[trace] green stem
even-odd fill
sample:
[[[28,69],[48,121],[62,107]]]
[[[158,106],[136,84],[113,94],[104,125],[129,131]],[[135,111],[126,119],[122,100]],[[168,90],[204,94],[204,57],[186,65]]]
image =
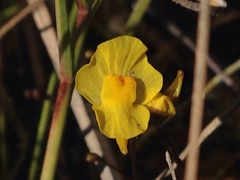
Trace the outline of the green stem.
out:
[[[57,76],[55,72],[53,72],[50,77],[49,82],[46,93],[47,97],[43,102],[42,111],[39,122],[38,127],[35,144],[32,156],[32,160],[30,165],[29,176],[28,174],[28,179],[31,180],[37,179],[37,178],[39,174],[39,167],[40,159],[43,149],[43,142],[46,136],[48,130],[49,120],[48,122],[51,113],[52,111],[52,103],[51,99],[54,95],[58,80]]]
[[[219,83],[223,81],[223,76],[220,74],[217,75],[213,77],[215,78],[213,78],[209,81],[208,82],[205,88],[205,92],[207,96]],[[240,59],[239,59],[233,63],[226,68],[224,69],[223,73],[228,76],[232,75],[234,73],[240,69]],[[235,89],[237,89],[236,87]]]
[[[135,7],[130,16],[126,24],[125,31],[125,33],[129,35],[133,35],[135,31],[136,28],[142,19],[143,16],[147,10],[150,5],[151,1],[152,0],[138,0],[136,3]]]
[[[73,60],[71,48],[71,38],[68,23],[67,23],[69,18],[68,17],[66,4],[65,0],[55,0],[56,13],[57,33],[59,47],[60,63],[60,70],[61,78],[71,80],[71,79],[73,75]]]
[[[66,0],[55,0],[56,13],[57,31],[57,35],[59,43],[60,67],[60,83],[59,87],[53,115],[50,130],[46,151],[42,170],[41,179],[44,180],[50,180],[54,179],[56,169],[58,160],[59,150],[60,152],[61,141],[66,121],[67,113],[72,93],[73,87],[72,83],[73,67],[73,61],[71,48],[71,44],[70,42],[71,38],[68,25],[68,17],[66,4]]]
[[[72,89],[71,82],[70,82],[63,80],[60,83],[59,89],[58,90],[58,94],[54,110],[50,131],[47,147],[42,170],[41,179],[44,180],[50,180],[54,179],[57,164],[58,160],[58,157],[60,149],[61,141],[66,120],[67,112],[72,93]]]
[[[73,62],[74,71],[72,72],[76,73],[75,72],[79,66],[79,61],[83,56],[84,49],[84,45],[86,37],[89,24],[89,23],[97,10],[102,1],[103,0],[94,0],[92,3],[88,4],[87,3],[85,0],[80,0],[78,3],[78,5],[80,9],[76,9],[76,7],[72,7],[72,9],[70,15],[70,21],[69,25],[71,32],[74,32],[73,42],[74,52],[74,64]],[[76,24],[77,19],[78,18],[82,19],[81,24]],[[86,14],[78,14],[78,10],[79,11],[89,12]],[[75,31],[74,31],[74,27],[75,27]],[[80,4],[81,2],[82,4],[82,5]],[[77,14],[77,18],[76,17]],[[84,22],[83,20],[84,18]]]
[[[78,38],[78,41],[76,42],[74,54],[74,72],[78,70],[77,69],[79,66],[79,61],[83,56],[83,50],[84,50],[83,46],[84,46],[87,33],[87,26],[86,26],[84,27],[83,27],[82,31]]]

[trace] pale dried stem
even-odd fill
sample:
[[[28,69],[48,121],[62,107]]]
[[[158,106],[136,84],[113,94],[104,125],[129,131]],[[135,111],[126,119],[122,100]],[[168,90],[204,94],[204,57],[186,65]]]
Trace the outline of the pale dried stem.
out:
[[[0,28],[0,39],[10,30],[15,26],[29,14],[35,10],[40,4],[44,2],[44,0],[39,0],[35,2],[31,4],[30,4],[23,9],[16,15],[12,18],[5,24]]]
[[[188,9],[190,9],[194,11],[199,11],[199,3],[197,2],[195,2],[187,0],[171,0],[174,2],[181,5],[182,6]]]
[[[196,46],[194,42],[186,35],[175,25],[172,23],[168,23],[167,26],[168,30],[177,38],[181,40],[183,44],[187,46],[192,52],[195,52]],[[222,70],[214,60],[209,56],[207,58],[208,67],[215,73],[219,75],[224,83],[228,86],[232,88],[234,88],[234,84],[232,79],[225,73]]]
[[[37,8],[32,14],[37,27],[39,29],[41,37],[43,41],[50,58],[52,61],[52,63],[58,75],[58,77],[60,77],[60,73],[59,54],[57,40],[56,30],[54,28],[52,24],[51,17],[47,8],[45,4],[43,4]],[[28,0],[29,5],[30,4],[33,4],[37,2],[39,0]]]
[[[219,74],[218,74],[207,83],[205,90],[206,95],[207,95],[211,92],[213,88],[217,86],[219,83],[223,81],[222,76]],[[240,70],[240,59],[238,59],[238,60],[234,62],[234,63],[230,65],[223,71],[224,73],[225,74],[229,76],[236,72],[236,71]]]
[[[202,0],[200,4],[200,10],[198,22],[198,28],[197,41],[196,52],[194,72],[193,90],[192,97],[192,102],[190,118],[189,135],[189,139],[188,143],[191,149],[189,155],[187,156],[186,163],[184,179],[187,180],[196,180],[197,178],[198,167],[199,159],[199,148],[197,143],[199,135],[201,131],[203,114],[204,106],[204,92],[206,79],[207,69],[207,64],[209,36],[210,12],[210,8],[208,4],[208,0]]]
[[[197,141],[197,147],[198,147],[204,142],[207,137],[211,134],[221,125],[222,125],[222,123],[219,117],[218,116],[214,118],[204,129],[201,133]],[[180,159],[183,160],[184,160],[190,151],[190,146],[188,145],[181,153],[179,156]],[[159,180],[165,177],[170,175],[170,170],[166,169],[155,179],[157,179]],[[177,165],[175,162],[173,165],[174,170],[177,166]]]
[[[222,123],[220,119],[218,118],[220,117],[215,117],[207,127],[205,128],[204,129],[201,133],[197,141],[197,147],[199,147],[207,137],[215,131]],[[188,145],[182,152],[179,156],[180,159],[184,160],[190,151],[190,146]]]
[[[173,164],[172,163],[172,159],[171,161],[170,155],[168,151],[166,151],[165,155],[167,164],[168,164],[171,176],[172,176],[172,180],[176,180],[176,177]]]

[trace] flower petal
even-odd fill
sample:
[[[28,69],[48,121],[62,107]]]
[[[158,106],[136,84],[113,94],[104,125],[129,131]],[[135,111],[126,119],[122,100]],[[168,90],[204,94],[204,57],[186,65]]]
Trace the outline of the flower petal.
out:
[[[147,47],[138,39],[134,37],[128,36],[120,36],[118,37],[110,40],[100,44],[97,48],[96,55],[96,59],[100,62],[98,68],[102,70],[103,71],[107,71],[109,75],[110,74],[122,76],[129,76],[132,67],[140,61],[141,61],[144,56],[146,51],[147,51]]]
[[[169,97],[172,101],[176,101],[178,98],[180,94],[183,81],[184,73],[183,71],[179,70],[177,73],[176,77],[174,81],[172,83],[167,89],[164,94],[168,96],[169,96]]]
[[[136,88],[137,84],[133,77],[127,77],[108,75],[104,79],[101,94],[101,105],[93,105],[93,109],[95,112],[100,130],[104,134],[108,137],[111,138],[128,139],[136,136],[142,133],[147,129],[150,116],[149,110],[145,106],[139,105],[134,105],[136,98]]]
[[[172,102],[169,97],[160,93],[158,93],[147,105],[146,103],[146,107],[152,112],[166,116],[172,116],[176,114],[176,111],[174,106]]]
[[[138,87],[137,88],[137,98],[136,103],[145,105],[147,103],[161,90],[163,82],[163,78],[161,74],[148,63],[146,55],[145,55],[140,62],[133,67],[132,66],[133,77],[135,77],[137,82]]]
[[[128,140],[126,139],[116,138],[116,141],[122,154],[126,155],[128,153],[128,149],[127,146]]]
[[[78,92],[82,95],[92,104],[99,104],[101,103],[100,98],[100,94],[102,86],[102,83],[104,75],[100,73],[99,72],[96,64],[96,60],[95,55],[93,55],[89,64],[85,65],[77,72],[75,80],[75,87]]]

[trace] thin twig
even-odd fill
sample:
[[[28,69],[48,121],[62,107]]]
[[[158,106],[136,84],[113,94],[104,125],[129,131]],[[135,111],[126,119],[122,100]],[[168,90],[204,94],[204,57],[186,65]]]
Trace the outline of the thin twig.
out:
[[[0,39],[10,30],[15,26],[29,14],[39,7],[44,1],[45,0],[38,0],[33,3],[28,5],[23,9],[16,15],[0,28]]]
[[[201,133],[197,141],[197,145],[200,146],[204,140],[218,128],[222,123],[219,117],[218,116],[214,118],[204,129]],[[189,153],[190,149],[190,148],[189,144],[181,153],[179,156],[180,159],[183,160],[184,160]],[[166,169],[155,179],[159,180],[165,177],[170,175],[170,170],[168,169]],[[175,169],[177,168],[177,164],[175,162],[173,166],[174,168]]]
[[[239,106],[240,102],[240,97],[238,97],[234,102],[229,105],[229,107],[218,116],[214,118],[208,126],[204,128],[204,129],[201,133],[197,141],[197,146],[199,147],[207,137],[211,134],[221,125],[222,125],[222,119],[223,119],[229,115],[235,108]],[[179,157],[183,160],[187,155],[190,151],[190,146],[188,145],[180,155]]]
[[[168,152],[167,150],[165,154],[166,160],[166,161],[168,165],[172,178],[172,180],[176,180],[176,177],[174,169],[172,162],[172,161]]]
[[[181,42],[185,45],[193,52],[195,52],[196,48],[196,46],[192,39],[188,36],[183,33],[176,25],[170,22],[168,22],[167,25],[168,30],[176,37],[181,40]],[[225,73],[222,70],[210,55],[209,57],[208,55],[207,59],[208,67],[215,73],[219,75],[224,83],[228,86],[232,88],[234,88],[234,84],[232,79]]]
[[[199,157],[199,149],[197,143],[198,138],[201,131],[203,114],[204,103],[204,99],[203,97],[206,79],[207,69],[207,62],[206,60],[208,56],[209,31],[210,17],[210,8],[208,4],[208,0],[202,0],[200,4],[200,10],[198,22],[198,30],[197,41],[194,74],[193,90],[192,99],[192,104],[190,117],[189,136],[189,143],[191,151],[187,157],[186,164],[185,175],[184,180],[196,180],[197,178],[198,167]]]
[[[217,86],[219,83],[223,81],[221,74],[219,74],[217,75],[208,82],[205,89],[205,94],[207,95],[211,92],[213,88]],[[225,74],[229,76],[239,70],[240,70],[240,59],[239,59],[233,63],[226,68],[223,72]]]
[[[222,123],[219,117],[218,116],[214,118],[208,126],[204,128],[204,129],[201,133],[197,141],[197,146],[199,147],[207,137],[211,134],[221,125],[222,125]],[[183,160],[183,158],[184,160],[189,153],[190,151],[190,146],[188,145],[181,153],[179,156],[179,158]]]
[[[229,107],[218,116],[213,119],[204,129],[201,133],[197,141],[197,146],[199,147],[206,139],[210,135],[219,127],[221,126],[223,122],[222,122],[224,118],[226,118],[234,109],[240,105],[240,97],[239,97],[232,103],[230,103]],[[183,160],[184,160],[190,151],[190,146],[188,145],[181,153],[179,156],[180,159]],[[156,179],[160,180],[161,179],[169,175],[170,175],[170,171],[167,169],[165,169]],[[174,163],[174,169],[178,166],[176,165],[178,164]]]

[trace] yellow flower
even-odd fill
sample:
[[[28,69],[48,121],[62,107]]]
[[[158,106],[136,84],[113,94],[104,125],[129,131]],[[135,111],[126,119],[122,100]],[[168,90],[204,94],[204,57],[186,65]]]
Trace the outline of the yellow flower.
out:
[[[150,102],[158,93],[162,89],[163,80],[162,75],[149,64],[145,53],[147,50],[146,46],[138,39],[130,36],[121,36],[105,42],[99,45],[95,53],[92,57],[89,64],[85,65],[77,72],[76,79],[76,88],[80,94],[84,96],[93,106],[92,107],[95,113],[100,131],[106,136],[110,138],[116,139],[118,145],[122,154],[127,154],[127,140],[137,136],[145,131],[146,131],[150,117],[150,113],[148,108],[152,107]],[[170,104],[171,108],[170,112],[168,107],[163,107],[160,113],[170,115],[175,114],[175,109],[170,99],[162,101],[162,107]]]

